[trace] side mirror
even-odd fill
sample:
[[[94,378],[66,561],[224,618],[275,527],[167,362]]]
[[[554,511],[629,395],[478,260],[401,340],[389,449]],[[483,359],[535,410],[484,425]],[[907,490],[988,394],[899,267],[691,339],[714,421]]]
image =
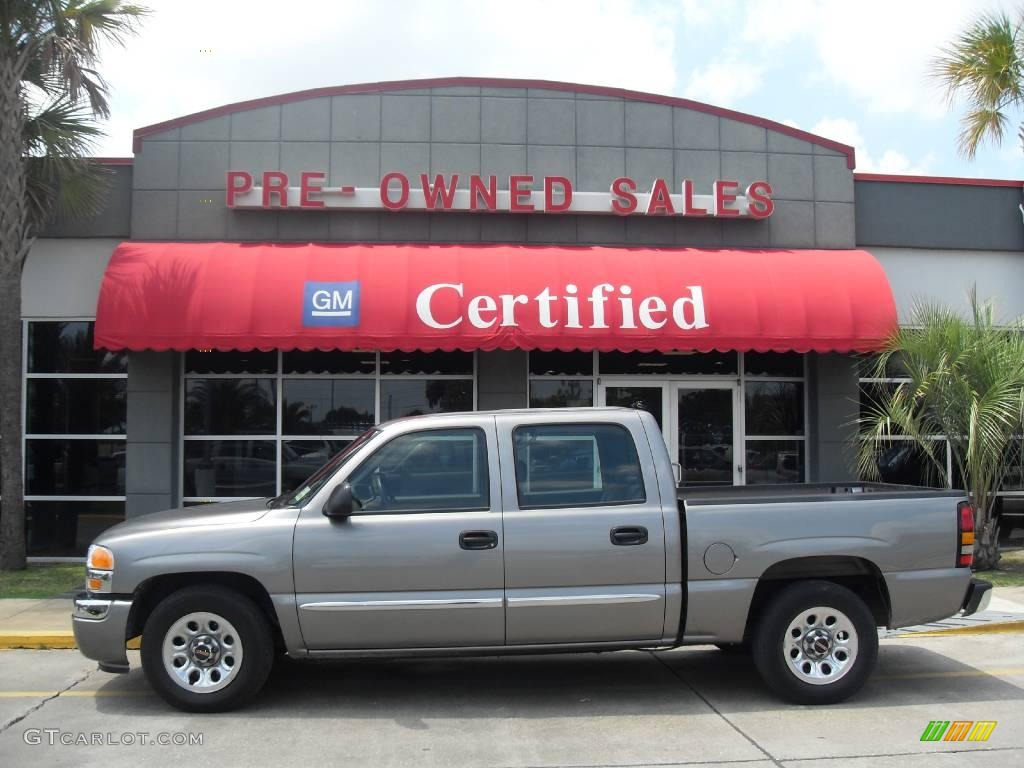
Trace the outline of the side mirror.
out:
[[[331,519],[346,519],[352,515],[353,511],[353,498],[352,487],[350,483],[346,481],[334,488],[329,497],[323,509],[323,515]]]

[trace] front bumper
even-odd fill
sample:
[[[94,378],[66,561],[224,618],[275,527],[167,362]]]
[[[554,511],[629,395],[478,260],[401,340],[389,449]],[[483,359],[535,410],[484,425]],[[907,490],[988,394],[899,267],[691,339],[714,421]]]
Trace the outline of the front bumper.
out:
[[[967,616],[986,609],[990,602],[992,594],[992,584],[983,580],[972,578],[965,595],[962,607],[963,615]]]
[[[84,593],[80,593],[75,597],[72,618],[72,624],[77,646],[83,655],[100,663],[100,667],[108,671],[128,671],[128,661],[126,652],[127,626],[132,603],[125,600],[105,599]]]

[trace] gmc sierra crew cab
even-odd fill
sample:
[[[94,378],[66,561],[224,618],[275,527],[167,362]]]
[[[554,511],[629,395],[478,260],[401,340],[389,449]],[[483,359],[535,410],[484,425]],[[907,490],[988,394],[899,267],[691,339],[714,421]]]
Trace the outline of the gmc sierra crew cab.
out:
[[[766,684],[793,702],[820,704],[842,701],[862,687],[876,660],[879,627],[901,627],[979,610],[988,604],[991,585],[971,578],[973,512],[962,492],[860,483],[677,489],[669,453],[652,415],[619,407],[460,413],[416,417],[387,422],[361,435],[292,492],[272,498],[174,510],[130,519],[102,533],[88,551],[87,591],[74,601],[73,626],[80,650],[107,671],[127,671],[126,641],[140,635],[142,667],[152,687],[170,704],[189,711],[218,711],[238,706],[257,695],[279,653],[305,660],[376,656],[661,649],[702,643],[748,650]]]

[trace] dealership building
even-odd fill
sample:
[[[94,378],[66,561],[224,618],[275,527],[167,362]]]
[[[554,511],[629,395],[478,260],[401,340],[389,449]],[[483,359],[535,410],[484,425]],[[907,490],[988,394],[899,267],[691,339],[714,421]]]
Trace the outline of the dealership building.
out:
[[[864,359],[922,299],[965,308],[972,284],[1007,318],[1024,315],[1024,213],[1021,182],[855,174],[853,148],[772,121],[687,100],[587,85],[532,81],[454,78],[324,88],[232,104],[136,130],[132,158],[107,159],[111,183],[104,210],[88,221],[55,223],[35,242],[24,269],[25,482],[29,554],[44,557],[80,556],[97,532],[119,520],[175,506],[274,495],[290,489],[362,430],[391,418],[447,410],[619,405],[653,412],[685,485],[845,481],[855,475],[850,449],[861,399],[899,379],[865,379]],[[922,463],[909,445],[894,445],[879,454],[883,477],[914,482]],[[1005,511],[1024,490],[1019,458],[1005,481]]]

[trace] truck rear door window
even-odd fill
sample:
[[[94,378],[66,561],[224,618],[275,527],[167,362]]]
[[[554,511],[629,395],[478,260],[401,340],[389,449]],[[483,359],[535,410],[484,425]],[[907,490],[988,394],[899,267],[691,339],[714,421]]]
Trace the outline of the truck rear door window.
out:
[[[624,427],[610,424],[523,425],[514,430],[513,437],[519,507],[523,509],[607,505],[642,503],[646,500],[642,473],[633,438]]]
[[[367,513],[487,510],[489,506],[487,455],[484,432],[476,427],[422,431],[400,435],[383,446],[356,470],[350,478],[358,512]]]

